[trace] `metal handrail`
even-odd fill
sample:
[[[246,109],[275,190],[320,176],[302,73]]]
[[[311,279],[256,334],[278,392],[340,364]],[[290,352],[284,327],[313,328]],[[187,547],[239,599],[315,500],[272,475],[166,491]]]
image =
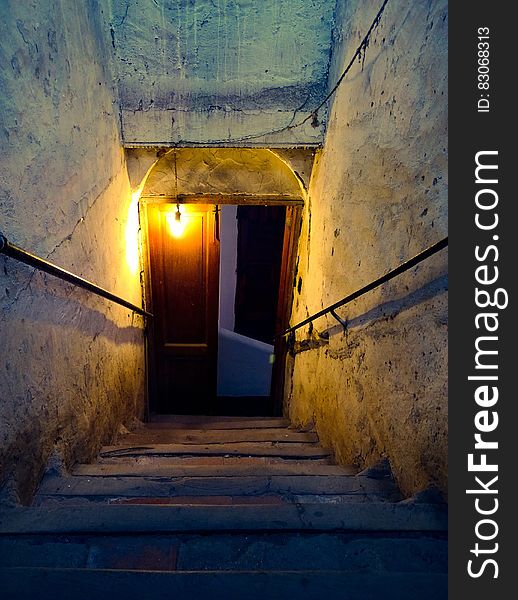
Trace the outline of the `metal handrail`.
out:
[[[10,243],[4,235],[0,232],[0,253],[59,278],[127,308],[143,316],[150,317],[154,316],[145,310],[119,297],[89,281],[28,252],[20,247]]]
[[[330,314],[345,327],[345,323],[335,312],[336,309],[354,300],[404,272],[443,249],[448,245],[448,236],[441,240],[377,279],[341,299],[293,326],[276,335],[274,339],[280,338],[294,331],[320,317],[328,313],[332,313]]]

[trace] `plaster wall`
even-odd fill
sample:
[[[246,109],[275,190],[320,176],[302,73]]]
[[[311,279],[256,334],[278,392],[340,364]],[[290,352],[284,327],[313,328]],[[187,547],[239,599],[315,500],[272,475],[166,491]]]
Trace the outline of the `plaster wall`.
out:
[[[149,195],[193,193],[200,194],[235,194],[287,196],[300,197],[302,191],[300,181],[285,161],[272,152],[262,149],[236,148],[181,148],[168,152],[157,161],[150,172],[143,187],[143,195]],[[148,163],[141,160],[142,165]]]
[[[311,179],[300,241],[297,278],[292,323],[296,322],[351,293],[447,235],[447,131],[447,3],[443,0],[410,3],[394,0],[389,3],[362,59],[356,62],[333,99],[323,151],[318,154]],[[323,443],[332,445],[340,462],[367,466],[386,455],[403,492],[408,495],[432,483],[446,490],[447,466],[447,251],[441,253],[337,312],[349,322],[346,330],[330,316],[315,320],[313,332],[308,326],[298,331],[294,357],[288,360],[287,412],[296,424],[314,421]],[[377,6],[367,10],[364,2],[338,3],[336,46],[329,84],[333,83],[350,60],[376,14]]]
[[[105,20],[115,62],[121,105],[122,135],[125,144],[186,145],[197,143],[220,145],[296,145],[321,144],[323,137],[324,119],[317,125],[308,123],[296,129],[287,129],[294,121],[308,117],[325,95],[332,40],[331,35],[336,0],[263,0],[259,1],[165,0],[154,2],[147,0],[103,0]]]
[[[183,148],[174,150],[162,147],[144,148],[126,148],[125,153],[129,177],[132,187],[143,186],[143,194],[149,193],[170,194],[176,191],[187,193],[224,193],[294,195],[298,196],[308,188],[314,157],[314,150],[304,148],[267,150],[238,148],[232,149]],[[174,154],[176,152],[176,174]],[[150,182],[146,182],[149,174]]]
[[[118,108],[104,50],[96,0],[74,3],[56,0],[45,2],[8,1],[1,3],[0,96],[0,229],[11,242],[45,258],[139,305],[141,301],[139,274],[137,202],[132,197],[118,131]],[[23,501],[28,498],[54,448],[67,463],[89,459],[113,435],[119,424],[142,415],[144,398],[143,318],[131,314],[128,310],[0,255],[0,485],[11,480]]]

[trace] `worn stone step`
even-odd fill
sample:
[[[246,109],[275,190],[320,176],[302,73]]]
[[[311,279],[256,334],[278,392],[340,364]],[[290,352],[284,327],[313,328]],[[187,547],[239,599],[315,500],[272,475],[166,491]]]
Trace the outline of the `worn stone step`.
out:
[[[341,466],[316,463],[316,461],[295,461],[284,460],[280,463],[266,462],[259,458],[257,462],[250,463],[245,459],[240,457],[221,461],[221,464],[184,464],[183,460],[171,461],[163,460],[159,462],[148,458],[146,462],[136,462],[135,460],[121,459],[115,464],[100,463],[75,465],[71,474],[92,477],[114,476],[137,477],[145,476],[150,477],[230,477],[253,476],[290,475],[308,476],[315,475],[356,475],[357,469],[353,466]]]
[[[0,510],[0,533],[7,534],[27,533],[132,532],[153,532],[210,531],[299,530],[400,531],[445,531],[447,526],[447,511],[443,505],[402,502],[396,503],[375,502],[371,503],[329,504],[316,503],[299,504],[220,506],[194,505],[178,506],[144,505],[140,506],[99,504],[94,511],[91,507],[20,507]]]
[[[122,443],[118,445],[102,447],[100,457],[116,456],[169,455],[200,455],[269,456],[284,456],[302,458],[315,458],[331,456],[331,451],[315,445],[302,443],[262,442],[249,443],[245,442],[239,442],[230,444],[210,444],[206,445],[198,444],[149,444],[135,445]]]
[[[275,506],[289,503],[290,500],[280,495],[242,496],[221,495],[165,496],[115,496],[93,495],[39,495],[34,498],[32,506],[53,508],[60,507],[79,507],[90,506],[92,510],[96,510],[101,505],[164,506],[168,507],[203,506],[207,507],[222,506],[230,507],[245,506]],[[360,494],[354,498],[359,498],[362,502]]]
[[[398,536],[388,534],[378,535],[361,534],[270,532],[256,533],[199,535],[183,534],[170,536],[156,535],[86,536],[79,535],[55,536],[0,536],[0,553],[4,567],[27,566],[25,567],[128,569],[167,570],[274,570],[367,570],[375,567],[378,571],[447,572],[447,543],[444,536],[406,534]]]
[[[338,569],[350,571],[368,569],[416,572],[423,571],[447,572],[447,545],[445,540],[429,537],[409,538],[371,537],[346,534],[327,534],[270,533],[265,534],[210,536],[200,536],[186,540],[178,546],[177,570],[239,570],[243,569],[288,570]]]
[[[150,454],[130,456],[122,455],[114,455],[100,456],[95,464],[104,465],[124,465],[128,464],[153,465],[162,465],[183,467],[204,466],[218,466],[222,467],[247,466],[262,467],[266,469],[273,465],[281,466],[294,465],[300,466],[304,464],[309,467],[325,465],[336,466],[332,456],[316,457],[265,456],[216,455],[173,455],[169,454],[163,455]]]
[[[3,600],[17,600],[28,599],[51,600],[92,597],[101,600],[119,598],[126,600],[141,600],[146,597],[155,600],[169,600],[173,598],[195,598],[199,600],[258,600],[282,598],[317,600],[332,596],[345,600],[438,600],[447,597],[447,576],[442,573],[408,573],[323,571],[267,572],[263,571],[247,572],[204,571],[192,572],[125,571],[115,570],[12,568],[1,568],[0,573]]]
[[[309,504],[315,505],[320,504],[338,504],[343,505],[357,503],[389,502],[383,494],[355,494],[325,495],[305,494],[288,497],[280,495],[256,496],[234,496],[226,495],[222,496],[206,495],[161,497],[145,496],[118,496],[88,495],[83,496],[77,495],[70,496],[64,495],[45,495],[37,496],[33,502],[33,506],[42,507],[68,507],[91,506],[94,511],[97,506],[102,504],[131,505],[149,505],[174,507],[179,506],[251,506],[278,505],[287,503],[300,505]]]
[[[246,417],[228,416],[224,417],[210,416],[184,415],[152,415],[149,420],[145,425],[146,428],[153,429],[167,428],[171,429],[175,428],[184,430],[193,429],[205,429],[216,430],[221,429],[225,430],[232,429],[255,428],[282,428],[287,427],[291,424],[288,419],[279,417],[274,418],[270,417]]]
[[[271,475],[269,476],[215,477],[196,477],[160,478],[142,477],[137,479],[132,477],[109,477],[68,476],[62,477],[54,476],[44,478],[38,490],[37,496],[62,495],[97,496],[114,497],[118,496],[145,497],[173,497],[177,495],[225,495],[236,496],[278,494],[287,495],[316,494],[320,495],[331,494],[378,494],[400,499],[397,493],[397,489],[393,482],[358,476],[340,475],[322,475],[300,476]]]
[[[318,443],[318,435],[313,432],[298,432],[293,430],[273,428],[267,429],[246,429],[206,430],[192,429],[188,430],[172,429],[150,429],[145,428],[119,437],[118,443],[138,445],[147,444],[228,444],[240,442],[281,442]]]
[[[180,506],[252,506],[289,504],[301,506],[307,504],[315,505],[338,504],[343,506],[352,504],[390,502],[385,496],[380,494],[368,494],[316,495],[309,495],[296,495],[289,497],[281,495],[265,496],[232,496],[228,495],[220,496],[206,495],[161,497],[143,496],[119,496],[87,495],[83,496],[77,495],[70,496],[64,495],[42,495],[34,498],[32,506],[39,507],[80,507],[89,506],[95,511],[97,506],[106,505],[143,505],[175,507]]]

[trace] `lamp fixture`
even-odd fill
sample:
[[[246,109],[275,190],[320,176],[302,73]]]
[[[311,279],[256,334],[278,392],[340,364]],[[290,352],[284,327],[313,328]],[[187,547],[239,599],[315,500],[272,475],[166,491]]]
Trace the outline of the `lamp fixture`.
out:
[[[178,202],[176,209],[173,219],[173,213],[169,211],[166,215],[166,218],[170,232],[173,237],[178,238],[182,237],[185,227],[185,219],[182,220],[182,213],[180,209],[180,205]]]

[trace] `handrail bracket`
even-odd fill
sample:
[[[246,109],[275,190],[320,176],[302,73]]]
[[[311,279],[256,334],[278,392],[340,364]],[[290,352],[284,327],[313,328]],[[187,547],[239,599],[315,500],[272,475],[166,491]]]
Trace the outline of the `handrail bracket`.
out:
[[[348,321],[347,319],[343,319],[336,313],[334,309],[331,309],[329,312],[338,322],[343,327],[344,331],[344,333],[347,329],[348,325]]]

